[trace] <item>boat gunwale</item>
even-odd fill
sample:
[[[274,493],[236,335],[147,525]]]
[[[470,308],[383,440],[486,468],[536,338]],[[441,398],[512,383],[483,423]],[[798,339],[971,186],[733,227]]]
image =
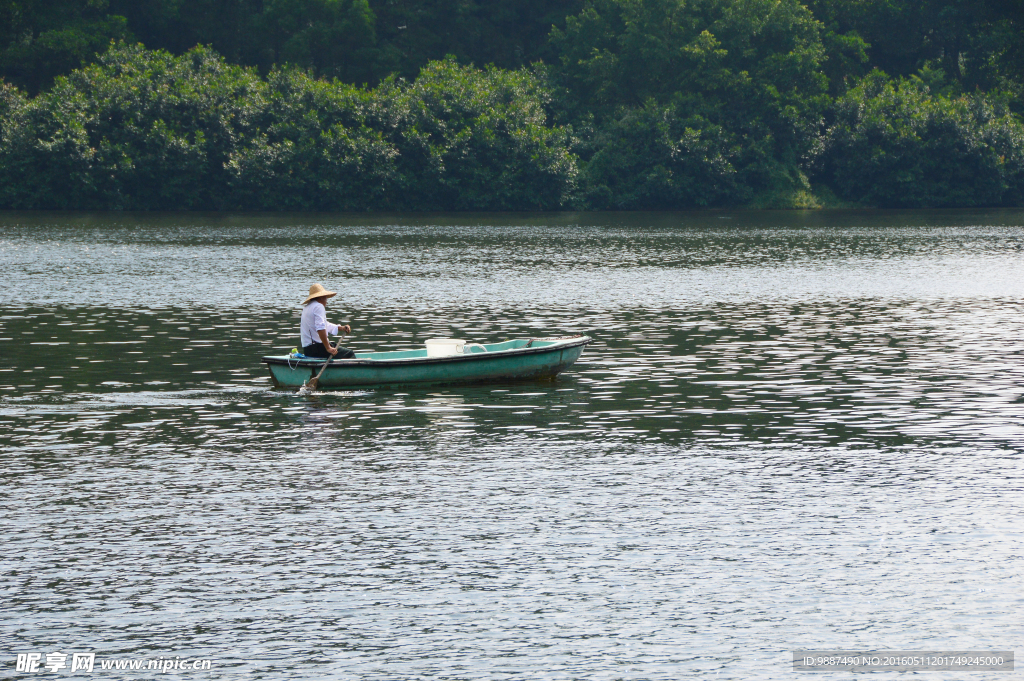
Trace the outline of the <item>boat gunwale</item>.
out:
[[[383,366],[433,364],[467,361],[476,361],[513,355],[515,356],[547,353],[586,345],[593,342],[593,338],[586,336],[568,338],[564,343],[557,339],[552,345],[541,347],[525,347],[475,353],[437,357],[411,357],[388,359],[359,358],[336,360],[331,358],[329,368],[339,368],[364,366]],[[286,365],[292,368],[303,368],[323,366],[325,358],[310,358],[292,359],[288,356],[263,356],[261,362],[267,364]]]

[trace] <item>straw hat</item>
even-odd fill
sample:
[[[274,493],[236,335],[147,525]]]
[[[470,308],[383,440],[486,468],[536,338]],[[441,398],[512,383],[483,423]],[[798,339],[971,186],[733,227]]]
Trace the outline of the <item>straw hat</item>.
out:
[[[304,305],[308,303],[313,299],[325,296],[329,298],[338,294],[335,292],[329,291],[319,284],[313,284],[309,290],[309,294],[302,304]]]

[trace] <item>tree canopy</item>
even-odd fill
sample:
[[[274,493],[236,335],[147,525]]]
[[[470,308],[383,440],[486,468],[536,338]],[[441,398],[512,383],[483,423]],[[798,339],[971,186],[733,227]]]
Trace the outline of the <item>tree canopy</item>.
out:
[[[577,168],[564,128],[548,125],[543,103],[546,95],[536,77],[526,70],[474,69],[449,60],[429,63],[412,83],[392,78],[371,89],[316,79],[299,69],[274,69],[264,80],[254,68],[231,65],[209,48],[196,48],[179,57],[138,47],[121,47],[106,52],[96,64],[57,79],[52,89],[30,99],[9,85],[0,90],[0,204],[9,208],[353,210],[383,209],[474,210],[555,209],[565,204],[575,187]]]
[[[839,205],[919,206],[1016,205],[1021,201],[1024,95],[1024,0],[526,0],[516,3],[443,0],[0,0],[0,207],[179,209],[230,208],[298,210],[611,208],[670,209],[723,205],[788,206]]]

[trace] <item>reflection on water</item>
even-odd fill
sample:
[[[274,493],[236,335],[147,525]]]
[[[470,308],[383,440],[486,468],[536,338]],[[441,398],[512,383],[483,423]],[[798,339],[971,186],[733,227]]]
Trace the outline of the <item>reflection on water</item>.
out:
[[[0,447],[4,463],[0,507],[7,555],[0,570],[5,606],[0,643],[3,650],[90,649],[102,656],[213,657],[219,678],[706,678],[780,678],[794,648],[1012,649],[1024,632],[1018,613],[1024,440],[1024,213],[747,214],[385,218],[374,219],[6,215],[0,223]],[[554,381],[301,395],[272,389],[258,357],[297,345],[298,301],[313,280],[341,288],[329,315],[354,322],[353,349],[403,349],[443,334],[481,341],[585,331],[596,338],[573,369]]]

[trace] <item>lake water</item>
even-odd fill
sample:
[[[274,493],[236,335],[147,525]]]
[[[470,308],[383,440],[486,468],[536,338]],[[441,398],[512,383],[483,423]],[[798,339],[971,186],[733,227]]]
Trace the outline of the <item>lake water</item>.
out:
[[[1024,650],[1024,211],[923,212],[334,216],[0,214],[0,603],[0,676],[14,675],[16,653],[93,652],[101,659],[210,659],[211,671],[133,672],[122,678],[313,679],[775,679],[792,677],[790,650],[811,649]],[[440,335],[479,341],[585,332],[595,338],[575,367],[554,381],[298,395],[273,389],[259,357],[295,348],[301,299],[314,281],[336,290],[328,317],[354,326],[353,349],[404,349]]]

